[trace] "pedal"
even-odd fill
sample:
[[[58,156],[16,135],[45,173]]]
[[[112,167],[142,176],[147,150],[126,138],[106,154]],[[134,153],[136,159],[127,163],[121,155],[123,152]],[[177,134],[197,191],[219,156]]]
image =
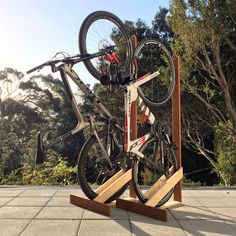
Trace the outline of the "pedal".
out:
[[[43,164],[44,160],[45,162],[46,156],[45,148],[42,142],[41,132],[38,132],[37,137],[37,146],[35,158],[35,164],[38,165]]]

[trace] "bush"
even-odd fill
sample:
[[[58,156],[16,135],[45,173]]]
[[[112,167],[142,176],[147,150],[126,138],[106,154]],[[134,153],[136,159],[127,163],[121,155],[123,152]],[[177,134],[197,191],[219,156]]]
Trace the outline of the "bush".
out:
[[[219,123],[215,128],[215,152],[217,160],[217,161],[214,167],[214,171],[217,173],[224,185],[228,186],[229,184],[230,186],[230,180],[235,177],[236,177],[236,146],[234,141],[232,124],[229,120],[227,123]]]
[[[30,166],[32,165],[27,164],[22,167],[22,182],[23,184],[44,185],[71,185],[76,183],[76,168],[74,167],[69,167],[67,161],[63,160],[58,154],[51,150],[48,154],[49,157],[48,160],[38,167]]]

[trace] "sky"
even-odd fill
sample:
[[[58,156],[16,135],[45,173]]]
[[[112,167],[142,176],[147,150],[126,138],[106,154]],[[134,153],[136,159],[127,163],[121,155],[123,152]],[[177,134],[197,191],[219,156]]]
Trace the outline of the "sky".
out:
[[[108,0],[27,0],[0,0],[0,70],[7,66],[18,70],[24,73],[31,68],[52,58],[56,52],[64,51],[70,54],[74,54],[79,53],[78,46],[78,33],[81,25],[86,16],[95,11],[102,10],[109,11],[116,15],[122,20],[128,20],[135,21],[140,18],[150,25],[156,13],[160,6],[169,8],[169,0]],[[75,69],[85,83],[93,84],[97,81],[89,74],[81,62]],[[48,74],[50,71],[45,69],[39,73]]]

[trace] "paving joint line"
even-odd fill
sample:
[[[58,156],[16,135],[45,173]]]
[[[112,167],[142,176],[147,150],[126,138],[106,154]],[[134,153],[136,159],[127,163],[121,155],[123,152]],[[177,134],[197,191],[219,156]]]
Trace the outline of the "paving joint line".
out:
[[[39,211],[34,217],[30,218],[30,221],[29,222],[22,230],[18,235],[19,236],[25,231],[32,222],[32,221],[36,219],[36,218],[39,214],[45,207],[52,198],[57,191],[55,191],[55,193],[51,196],[49,196],[49,200],[46,202],[44,206],[41,206],[41,209]],[[34,196],[32,197],[36,197],[38,196]]]
[[[11,201],[18,197],[20,197],[18,196],[27,190],[25,189],[17,195],[15,196],[5,196],[10,198],[11,198],[11,199],[1,206],[0,207],[1,209],[3,206],[7,206],[5,205],[7,204]]]
[[[127,211],[128,219],[130,230],[131,236],[133,235],[132,228],[132,222],[130,218],[130,213],[131,212]]]
[[[76,236],[79,236],[81,229],[82,222],[84,219],[85,210],[86,209],[82,208],[83,209],[83,213],[82,214],[81,219],[76,232]]]

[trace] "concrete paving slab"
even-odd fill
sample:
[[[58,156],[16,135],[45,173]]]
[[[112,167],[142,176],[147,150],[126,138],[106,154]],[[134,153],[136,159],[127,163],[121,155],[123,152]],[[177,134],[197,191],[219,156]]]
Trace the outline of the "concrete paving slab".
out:
[[[41,235],[48,236],[46,235],[55,236],[73,236],[77,234],[79,228],[80,222],[80,220],[33,220],[23,232],[20,236],[43,236]]]
[[[46,189],[42,188],[40,189],[28,189],[24,191],[24,192],[19,195],[19,196],[24,197],[30,197],[35,196],[33,197],[37,196],[36,197],[42,196],[40,197],[49,197],[54,195],[57,190],[55,189]]]
[[[82,219],[82,214],[83,216],[84,209],[83,209],[79,207],[44,207],[40,213],[38,214],[36,218],[39,219]]]
[[[230,222],[226,221],[227,224],[233,228],[236,233],[236,222],[231,222],[233,221]]]
[[[202,189],[195,189],[197,190],[193,190],[191,193],[192,196],[197,198],[201,197],[214,198],[220,198],[224,197],[224,195],[222,191],[223,190],[219,190],[211,189],[213,190],[205,189],[206,190]]]
[[[128,220],[128,215],[127,211],[114,207],[112,209],[112,213],[111,217],[105,216],[91,211],[87,210],[84,211],[83,219],[108,219],[106,220],[111,219],[123,219]]]
[[[209,208],[209,210],[210,210],[215,214],[222,220],[227,224],[231,226],[233,229],[234,227],[235,233],[236,231],[236,207],[232,208],[228,207],[229,208],[225,208],[219,207],[221,208]]]
[[[4,206],[0,208],[0,219],[6,219],[13,218],[18,219],[16,218],[27,219],[34,218],[38,213],[41,209],[41,207],[18,207],[8,206]]]
[[[120,209],[113,208],[113,217],[108,217],[80,208],[69,203],[69,197],[71,193],[80,196],[84,196],[78,186],[70,187],[62,187],[14,186],[13,188],[0,186],[0,236],[11,236],[40,235],[44,236],[49,235],[77,235],[81,236],[92,235],[123,235],[145,235],[201,235],[235,235],[236,229],[236,193],[235,189],[184,189],[182,193],[183,197],[183,204],[175,206],[168,210],[168,222],[164,222]],[[129,190],[125,193],[129,196]]]
[[[183,197],[182,202],[183,205],[190,206],[200,206],[204,207],[203,203],[199,202],[198,199],[199,198],[187,197]]]
[[[5,188],[7,189],[0,188],[0,197],[14,197],[19,195],[20,194],[26,190],[20,189],[11,189]]]
[[[172,236],[170,235],[179,236],[186,236],[186,235],[182,228],[181,228],[176,220],[170,220],[167,222],[158,221],[154,219],[148,218],[150,219],[140,220],[131,220],[131,227],[132,235],[143,236]]]
[[[209,210],[218,216],[222,219],[233,220],[236,222],[236,207],[229,207],[225,208],[221,207],[216,207],[212,208],[213,207],[209,208]]]
[[[222,193],[225,197],[236,198],[236,190],[230,189],[228,190],[222,190]]]
[[[129,219],[131,220],[140,221],[144,220],[147,221],[151,219],[154,219],[149,217],[148,217],[144,215],[133,213],[135,212],[128,212]],[[170,212],[169,210],[167,213],[167,219],[170,220],[174,220],[174,218]]]
[[[20,234],[28,224],[30,221],[30,219],[0,219],[0,235],[3,236],[15,236]]]
[[[129,221],[127,220],[104,220],[100,219],[102,220],[83,220],[80,227],[79,231],[78,236],[95,236],[93,235],[100,236],[126,236],[131,236],[130,225]]]
[[[69,197],[71,193],[72,194],[77,195],[83,197],[83,196],[85,197],[84,193],[83,192],[80,188],[76,187],[78,188],[68,189],[58,189],[54,195],[56,197]]]
[[[10,201],[5,205],[7,206],[45,206],[50,199],[50,197],[19,197],[15,198]]]
[[[14,198],[10,197],[0,197],[0,207],[4,205],[8,202]]]
[[[70,206],[72,207],[75,206],[70,203],[70,200],[68,196],[64,197],[52,197],[48,203],[47,202],[47,206],[65,206],[69,207]]]
[[[221,235],[228,236],[235,236],[235,230],[223,221],[219,220],[207,220],[209,221],[201,220],[180,220],[179,222],[185,231],[187,235],[192,236],[212,235],[217,236],[223,236]]]
[[[180,206],[179,206],[169,209],[171,213],[174,217],[175,219],[180,220],[185,219],[183,220],[192,219],[204,219],[208,220],[208,219],[212,220],[216,220],[220,218],[219,217],[208,209],[209,208],[199,207],[198,207]]]
[[[204,206],[209,207],[236,207],[236,202],[232,200],[229,198],[223,197],[225,198],[214,198],[214,199],[209,197],[201,198],[203,197],[198,197],[197,200],[198,201],[204,205]]]
[[[190,198],[194,198],[195,197],[194,190],[186,190],[186,189],[182,191],[182,197],[185,198],[186,197]]]
[[[236,198],[229,198],[233,201],[236,202]]]

